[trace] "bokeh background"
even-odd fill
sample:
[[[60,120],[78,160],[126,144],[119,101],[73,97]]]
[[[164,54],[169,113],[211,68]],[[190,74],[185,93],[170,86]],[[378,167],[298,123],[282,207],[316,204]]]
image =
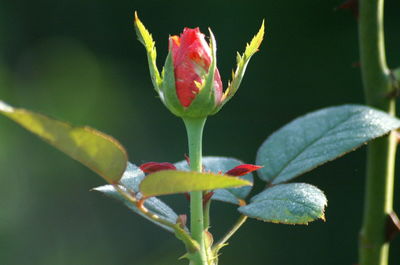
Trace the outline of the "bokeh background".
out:
[[[341,0],[318,1],[314,0],[259,1],[219,0],[190,1],[122,0],[118,1],[38,0],[0,0],[0,99],[14,105],[42,112],[77,125],[90,125],[119,139],[127,149],[131,161],[137,164],[150,161],[179,161],[187,151],[183,123],[167,111],[159,101],[151,85],[144,48],[136,39],[133,27],[133,11],[137,10],[143,22],[152,33],[157,44],[159,67],[163,64],[167,51],[167,35],[180,33],[184,27],[199,27],[204,31],[211,27],[218,41],[218,65],[225,85],[235,64],[235,52],[243,51],[245,45],[258,30],[262,20],[266,18],[266,37],[258,54],[252,59],[241,87],[234,99],[217,115],[209,119],[206,127],[204,147],[205,155],[233,156],[252,164],[259,145],[275,130],[300,115],[323,107],[348,103],[364,103],[358,63],[357,24],[350,11],[335,11]],[[90,171],[1,116],[0,119],[0,265],[157,265],[188,264],[176,259],[184,253],[180,243],[173,236],[132,213],[122,205],[90,190],[105,182]],[[365,146],[359,150],[302,176],[297,180],[311,183],[324,190],[329,200],[325,221],[316,221],[307,226],[286,226],[250,220],[221,252],[220,264],[283,265],[351,265],[357,262],[357,239],[361,223],[365,168]],[[388,60],[391,66],[399,65],[400,54],[400,5],[398,1],[388,0],[386,4],[386,25]],[[217,202],[212,205],[212,232],[219,238],[237,216],[234,207]],[[181,195],[165,198],[180,213],[187,212],[187,202]],[[400,239],[396,238],[391,249],[391,264],[400,264]],[[400,211],[399,181],[396,181],[395,208]]]

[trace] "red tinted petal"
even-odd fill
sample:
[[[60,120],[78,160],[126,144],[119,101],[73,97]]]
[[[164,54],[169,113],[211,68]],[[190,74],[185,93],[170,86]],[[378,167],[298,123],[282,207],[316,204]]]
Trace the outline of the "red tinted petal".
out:
[[[184,107],[188,107],[196,96],[199,91],[199,89],[196,85],[194,81],[201,83],[202,81],[200,76],[196,72],[193,65],[188,61],[175,68],[175,76],[176,92],[179,100]]]
[[[161,163],[155,162],[150,162],[140,165],[140,169],[145,173],[152,173],[163,170],[176,170],[176,168],[173,164],[166,162]]]
[[[186,51],[186,55],[187,59],[190,59],[193,63],[202,68],[203,72],[207,72],[209,67],[211,63],[211,50],[208,44],[205,40],[205,35],[200,32],[198,28],[194,29],[190,29],[186,28],[181,36],[183,49],[182,50]]]
[[[179,36],[175,36],[177,35],[173,36],[170,36],[169,39],[169,49],[171,50],[173,59],[175,62],[176,58],[176,55],[180,45],[180,40]]]
[[[181,39],[182,46],[186,48],[185,49],[197,41],[202,38],[204,39],[204,34],[201,33],[198,27],[193,29],[189,28],[184,28],[183,33],[180,35]]]
[[[195,82],[202,83],[202,78],[208,71],[211,61],[211,52],[210,48],[205,40],[205,36],[200,32],[198,28],[193,29],[185,28],[179,39],[179,45],[177,42],[177,36],[170,37],[170,48],[172,49],[174,62],[174,70],[177,96],[183,106],[188,107],[194,99],[199,91],[199,88],[197,87]],[[216,74],[215,78],[216,96],[216,101],[219,102],[222,95],[222,83],[218,72]]]
[[[249,164],[242,164],[244,165],[240,165],[230,170],[225,173],[226,175],[235,176],[242,176],[259,169],[263,167],[264,166],[260,166]]]

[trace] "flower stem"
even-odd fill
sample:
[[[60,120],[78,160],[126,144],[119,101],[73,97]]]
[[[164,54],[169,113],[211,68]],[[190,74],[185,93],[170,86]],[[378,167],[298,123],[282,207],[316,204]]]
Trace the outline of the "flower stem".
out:
[[[385,236],[386,220],[389,213],[392,212],[393,198],[394,176],[396,141],[393,133],[386,137],[375,140],[368,146],[367,163],[367,174],[364,210],[363,223],[360,235],[359,252],[359,265],[388,265],[389,242],[387,242]],[[395,99],[387,96],[392,92],[393,88],[386,62],[384,41],[383,18],[384,0],[360,0],[359,37],[360,52],[362,76],[366,100],[367,104],[387,112],[395,116]]]
[[[204,227],[203,204],[203,195],[202,191],[195,191],[190,193],[190,223],[192,238],[199,243],[200,249],[197,254],[193,256],[193,260],[191,260],[191,264],[196,265],[207,265],[206,253],[204,239]],[[206,118],[202,118],[194,119],[185,118],[184,121],[186,127],[188,138],[189,152],[190,164],[190,168],[192,171],[201,172],[202,170],[202,139],[203,129],[205,124]]]

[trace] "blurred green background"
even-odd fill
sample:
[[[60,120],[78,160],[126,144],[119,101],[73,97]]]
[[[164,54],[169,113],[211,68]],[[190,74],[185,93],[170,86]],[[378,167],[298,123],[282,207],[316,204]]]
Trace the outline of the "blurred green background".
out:
[[[200,27],[204,33],[211,26],[218,42],[218,65],[225,85],[234,66],[236,51],[243,52],[245,45],[257,31],[264,17],[266,21],[266,37],[258,54],[252,59],[241,87],[234,99],[217,115],[209,119],[206,127],[204,149],[205,155],[233,156],[252,164],[259,145],[275,130],[300,115],[323,107],[348,103],[363,103],[363,96],[359,68],[355,67],[358,60],[357,23],[349,11],[335,11],[341,0],[231,1],[212,0],[204,1],[148,1],[38,0],[0,0],[0,99],[14,105],[42,112],[77,125],[90,125],[119,139],[127,149],[131,161],[137,164],[150,161],[179,161],[187,151],[184,127],[181,121],[169,113],[159,101],[151,85],[144,48],[136,39],[133,28],[133,11],[137,10],[143,22],[152,33],[157,44],[160,67],[166,55],[168,34],[179,34],[184,27]],[[176,259],[184,253],[180,243],[173,236],[132,213],[122,205],[89,190],[105,182],[93,173],[3,117],[0,119],[0,265],[157,265],[188,264]],[[284,265],[351,265],[357,262],[357,238],[361,222],[365,167],[365,147],[303,176],[298,180],[311,183],[324,190],[329,200],[325,221],[316,221],[307,226],[291,226],[272,224],[250,220],[230,242],[230,246],[223,249],[219,264]],[[391,66],[399,65],[400,54],[400,5],[398,1],[388,0],[386,4],[386,25],[388,60]],[[212,231],[217,238],[232,224],[237,215],[234,207],[217,202],[212,205]],[[165,199],[180,213],[187,212],[187,202],[181,195]],[[396,238],[391,249],[391,264],[400,264],[400,239]],[[399,180],[396,182],[395,208],[400,212]]]

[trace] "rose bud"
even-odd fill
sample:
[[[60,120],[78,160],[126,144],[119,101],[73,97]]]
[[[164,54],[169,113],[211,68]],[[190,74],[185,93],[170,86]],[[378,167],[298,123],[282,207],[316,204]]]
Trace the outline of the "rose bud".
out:
[[[237,54],[237,67],[233,74],[232,80],[224,92],[220,75],[216,65],[216,41],[210,29],[210,43],[205,42],[205,37],[198,28],[192,29],[186,27],[180,36],[171,36],[169,39],[169,52],[162,73],[159,73],[156,63],[156,51],[155,44],[151,35],[144,26],[135,12],[135,27],[139,41],[145,46],[147,52],[151,78],[155,89],[159,95],[161,100],[172,113],[183,118],[204,118],[218,112],[226,102],[230,100],[236,92],[242,80],[247,65],[250,59],[258,50],[264,35],[264,22],[257,34],[247,46],[245,52],[241,55]]]
[[[180,37],[176,36],[171,36],[169,39],[169,45],[172,52],[173,64],[174,68],[175,86],[177,96],[182,106],[189,107],[192,102],[195,98],[203,84],[211,64],[211,49],[205,40],[205,36],[200,32],[199,28],[191,29],[186,27]],[[215,68],[214,76],[213,89],[215,103],[219,104],[221,100],[223,91],[221,79],[218,69]]]

